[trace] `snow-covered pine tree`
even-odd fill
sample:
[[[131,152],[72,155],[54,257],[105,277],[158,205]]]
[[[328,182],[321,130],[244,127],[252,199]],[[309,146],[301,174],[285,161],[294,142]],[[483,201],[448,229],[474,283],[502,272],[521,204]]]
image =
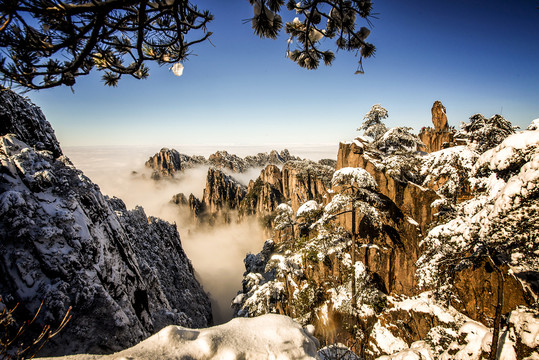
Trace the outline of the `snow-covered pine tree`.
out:
[[[369,112],[365,114],[364,118],[365,120],[360,128],[357,129],[357,131],[363,131],[364,135],[371,137],[376,140],[385,133],[387,130],[386,126],[382,123],[382,119],[388,118],[388,111],[383,107],[379,104],[374,104],[371,108]]]
[[[382,136],[379,136],[373,145],[379,150],[387,154],[400,152],[409,153],[414,153],[424,146],[418,136],[410,133],[411,128],[407,127],[394,127],[385,132]]]
[[[502,116],[497,114],[488,119],[481,114],[475,114],[470,117],[470,123],[461,123],[461,130],[454,136],[457,138],[463,138],[468,139],[470,143],[475,144],[477,153],[483,153],[501,143],[508,136],[515,133],[514,128],[511,123]]]

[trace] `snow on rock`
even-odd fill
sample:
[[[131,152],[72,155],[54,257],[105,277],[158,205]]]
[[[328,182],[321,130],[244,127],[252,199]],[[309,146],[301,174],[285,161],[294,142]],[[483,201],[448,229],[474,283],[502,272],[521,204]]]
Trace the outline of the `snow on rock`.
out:
[[[429,292],[424,292],[413,298],[407,298],[399,302],[395,303],[395,309],[400,310],[419,312],[432,314],[438,318],[438,320],[444,323],[451,323],[456,321],[455,316],[455,310],[451,311],[453,314],[450,313],[450,310],[444,309],[433,301]]]
[[[508,325],[501,336],[501,350],[500,359],[539,359],[539,312],[535,310],[523,308],[517,308],[510,313],[508,317],[509,318]]]
[[[46,120],[43,114],[39,108],[25,99],[11,91],[2,88],[0,91],[0,136],[9,134],[13,134],[20,140],[37,150],[45,150],[49,151],[56,157],[62,155],[62,151],[51,126]]]
[[[539,130],[539,117],[538,119],[534,119],[530,124],[527,129],[527,130],[531,130],[531,131],[535,130]]]
[[[423,177],[422,185],[433,189],[442,195],[448,198],[452,198],[458,192],[462,192],[465,185],[462,181],[466,182],[479,156],[479,154],[467,146],[456,146],[430,153],[422,159],[422,164],[419,175]]]
[[[337,343],[332,345],[326,346],[322,348],[318,351],[318,356],[319,354],[321,360],[332,360],[336,359],[343,360],[360,360],[361,358],[354,354],[351,349],[340,343]]]
[[[183,250],[176,226],[147,216],[141,207],[129,212],[121,200],[105,197],[93,183],[53,146],[57,143],[51,131],[44,147],[25,143],[37,140],[28,137],[46,127],[38,118],[38,129],[20,129],[19,133],[0,136],[0,250],[0,292],[2,303],[11,308],[19,301],[21,305],[15,315],[34,314],[43,299],[44,304],[36,325],[50,324],[55,327],[71,306],[72,319],[64,329],[46,345],[42,354],[55,355],[83,352],[105,353],[119,350],[135,344],[164,326],[171,324],[202,327],[211,323],[211,311],[209,299],[196,279],[190,262]],[[15,113],[35,114],[31,105],[26,105],[21,99],[16,106],[29,108],[13,109]],[[0,92],[2,97],[11,94],[8,90]],[[31,126],[33,122],[24,122],[25,126]]]
[[[378,321],[374,326],[374,327],[370,335],[372,340],[370,345],[375,351],[388,354],[393,354],[400,351],[408,348],[408,344],[402,339],[393,335],[388,329],[388,328],[381,325]]]
[[[331,182],[332,186],[354,186],[359,188],[376,189],[377,185],[376,182],[372,176],[366,169],[360,168],[345,167],[338,170],[333,174],[333,177]]]
[[[296,214],[297,218],[308,215],[314,211],[317,211],[321,209],[321,205],[317,202],[314,200],[310,200],[301,205]]]
[[[409,349],[402,350],[394,354],[390,355],[385,355],[377,358],[377,360],[432,360],[436,359],[432,353],[429,345],[424,341],[418,341],[411,344]]]
[[[269,314],[253,318],[236,318],[225,324],[204,329],[190,329],[179,326],[169,326],[133,347],[115,354],[99,356],[93,355],[75,355],[61,358],[65,360],[129,359],[146,360],[153,360],[157,359],[166,360],[195,359],[199,360],[224,359],[262,360],[266,359],[279,360],[286,360],[290,359],[299,360],[319,359],[316,352],[319,343],[312,335],[312,330],[304,329],[290,318],[285,316],[273,314]]]
[[[506,251],[510,259],[512,253],[529,254],[511,263],[513,271],[525,273],[539,266],[539,239],[536,235],[539,230],[538,224],[539,216],[539,203],[537,195],[539,191],[539,131],[512,134],[494,148],[483,153],[478,159],[472,170],[470,182],[474,185],[473,198],[458,205],[452,220],[433,228],[421,244],[425,250],[417,262],[420,285],[434,284],[442,274],[438,272],[438,265],[441,261],[464,251],[474,251],[474,246],[483,243],[493,247],[496,243],[496,251]]]

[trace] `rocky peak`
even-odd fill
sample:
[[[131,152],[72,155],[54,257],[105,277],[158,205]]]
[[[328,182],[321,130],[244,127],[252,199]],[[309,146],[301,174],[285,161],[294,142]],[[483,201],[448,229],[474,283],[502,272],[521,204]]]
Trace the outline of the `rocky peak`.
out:
[[[246,191],[246,187],[238,182],[230,176],[225,174],[221,171],[213,168],[210,168],[207,175],[205,188],[203,192],[203,201],[208,211],[213,214],[223,210],[237,210],[241,201],[245,195]]]
[[[217,152],[209,156],[208,161],[211,165],[217,168],[221,168],[230,170],[234,172],[241,173],[245,171],[247,167],[245,160],[241,158],[234,154],[230,154],[226,151],[217,151]]]
[[[432,122],[435,128],[425,127],[420,131],[419,137],[425,145],[425,152],[433,152],[456,145],[454,137],[455,131],[450,129],[448,124],[445,106],[439,101],[435,101],[431,109],[432,117]]]
[[[277,187],[282,188],[282,174],[280,170],[277,166],[273,165],[269,165],[264,169],[262,170],[260,174],[260,178],[263,183],[266,183]]]
[[[366,170],[373,176],[379,187],[379,191],[384,195],[391,199],[404,213],[416,221],[420,226],[422,232],[426,233],[429,225],[433,220],[436,209],[431,206],[432,202],[440,198],[435,191],[421,187],[415,183],[396,178],[383,167],[378,166],[374,160],[365,151],[364,146],[360,143],[353,142],[351,143],[340,143],[337,164],[337,169],[348,167],[358,167]]]
[[[299,161],[290,161],[285,164],[282,169],[283,187],[283,196],[291,201],[292,210],[297,211],[302,204],[309,200],[316,200],[322,204],[323,198],[331,186],[330,182],[334,171],[333,167],[319,164],[309,160],[303,160]]]
[[[190,156],[180,153],[174,149],[162,148],[158,153],[148,159],[144,166],[154,169],[152,176],[153,179],[157,180],[161,178],[167,178],[174,177],[175,174],[184,170],[200,165],[206,164],[206,159],[202,156]]]
[[[59,324],[70,306],[73,318],[63,330],[48,343],[42,354],[61,355],[80,352],[107,353],[132,345],[168,324],[201,327],[210,325],[212,320],[209,299],[195,278],[193,269],[182,248],[176,226],[147,216],[141,207],[129,212],[121,200],[105,197],[93,183],[64,156],[53,157],[61,153],[50,126],[33,105],[29,105],[16,95],[3,90],[1,96],[8,97],[14,114],[36,114],[36,120],[27,119],[10,128],[15,134],[1,135],[0,141],[0,262],[2,305],[11,308],[19,302],[19,309],[15,315],[34,314],[43,299],[43,308],[36,321],[38,326]],[[38,124],[38,128],[22,128],[29,124]]]
[[[11,133],[15,135],[17,139],[38,150],[46,150],[51,152],[56,159],[63,154],[50,123],[45,118],[39,107],[36,106],[15,93],[0,86],[0,137]]]
[[[431,110],[432,116],[432,122],[436,131],[441,132],[449,131],[449,127],[447,119],[446,110],[445,106],[439,101],[435,101],[433,105]]]
[[[178,171],[182,170],[182,165],[180,161],[180,155],[178,151],[174,149],[162,148],[158,153],[148,159],[148,161],[144,164],[148,167],[154,169],[154,175],[151,176],[154,178],[158,178],[162,176],[167,177],[171,177]]]

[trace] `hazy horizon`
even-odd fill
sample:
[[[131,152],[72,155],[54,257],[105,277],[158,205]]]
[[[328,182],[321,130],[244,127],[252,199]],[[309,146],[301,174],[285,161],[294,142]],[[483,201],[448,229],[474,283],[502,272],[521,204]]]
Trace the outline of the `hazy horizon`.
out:
[[[93,71],[87,76],[78,78],[73,88],[64,87],[30,92],[26,94],[45,114],[63,145],[206,144],[331,144],[351,137],[372,105],[379,103],[390,112],[385,122],[388,127],[405,126],[417,129],[431,124],[431,108],[434,101],[439,100],[446,106],[449,125],[457,127],[476,112],[488,117],[499,114],[521,128],[539,116],[539,41],[539,12],[536,5],[527,0],[507,1],[502,0],[457,2],[448,0],[403,2],[399,1],[373,2],[373,9],[376,14],[368,40],[377,46],[375,57],[363,60],[365,75],[354,75],[359,58],[344,51],[337,52],[333,65],[312,71],[301,68],[285,56],[288,36],[283,31],[276,40],[258,38],[243,20],[253,17],[253,10],[247,1],[226,2],[211,0],[197,0],[196,4],[201,8],[210,10],[216,17],[207,27],[213,34],[210,41],[192,47],[193,56],[183,62],[184,70],[182,77],[174,76],[168,68],[149,63],[150,75],[147,80],[122,79],[116,88],[105,87],[101,81],[102,71]],[[335,49],[334,40],[322,39],[322,49]],[[282,11],[283,21],[291,21],[296,16],[295,12]],[[366,26],[361,20],[357,26]]]

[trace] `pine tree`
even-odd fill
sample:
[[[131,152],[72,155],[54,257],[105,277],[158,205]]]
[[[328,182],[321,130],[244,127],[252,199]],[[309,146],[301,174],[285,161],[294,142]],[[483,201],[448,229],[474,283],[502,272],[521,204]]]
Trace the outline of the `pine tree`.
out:
[[[488,119],[481,114],[476,114],[470,117],[470,123],[461,123],[461,130],[457,133],[455,137],[468,139],[471,143],[475,145],[478,152],[481,153],[498,145],[508,136],[515,133],[514,129],[510,121],[506,120],[503,116],[497,114]]]
[[[376,140],[385,133],[387,130],[386,126],[382,123],[382,119],[388,118],[388,111],[379,104],[374,104],[371,108],[369,112],[365,114],[364,118],[365,120],[360,128],[357,129],[357,131],[363,131],[364,135],[371,137]]]
[[[197,44],[207,41],[212,34],[207,28],[214,16],[207,10],[201,10],[194,4],[185,0],[148,1],[134,0],[2,0],[0,7],[0,69],[1,79],[6,86],[17,85],[27,89],[43,89],[62,85],[73,86],[77,77],[87,75],[94,67],[105,72],[102,78],[106,85],[115,86],[124,74],[140,79],[146,78],[149,74],[147,62],[155,62],[161,65],[169,64],[172,71],[179,76],[183,73],[183,66],[180,62],[188,58]],[[303,18],[286,23],[285,30],[289,35],[287,56],[303,68],[316,69],[322,60],[328,66],[336,56],[331,50],[319,50],[321,38],[336,39],[336,45],[338,49],[354,52],[360,56],[358,73],[362,73],[362,58],[374,56],[375,46],[365,41],[370,32],[365,26],[356,31],[356,19],[363,19],[369,26],[372,9],[371,0],[334,1],[301,1],[297,3],[291,0],[287,3],[287,9]],[[275,39],[284,25],[279,13],[285,0],[249,0],[254,12],[251,23],[256,35]],[[297,46],[295,50],[290,49],[294,40]]]

